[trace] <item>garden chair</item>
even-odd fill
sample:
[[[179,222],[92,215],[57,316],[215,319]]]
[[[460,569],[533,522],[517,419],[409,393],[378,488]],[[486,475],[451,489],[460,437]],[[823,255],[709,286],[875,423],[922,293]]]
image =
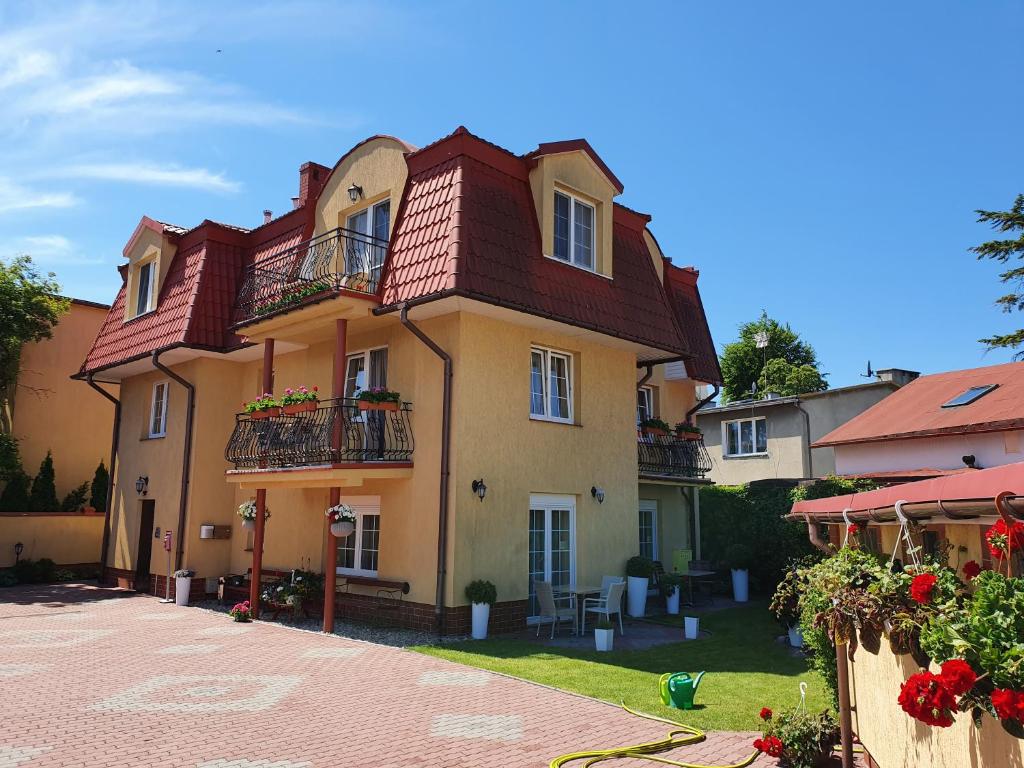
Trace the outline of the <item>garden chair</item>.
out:
[[[617,614],[620,631],[620,635],[624,635],[621,605],[626,586],[624,582],[620,581],[610,585],[606,598],[585,598],[583,616],[583,634],[586,630],[586,616],[589,611],[603,616],[610,623],[610,614]]]
[[[573,632],[577,632],[578,622],[578,614],[574,595],[569,595],[555,599],[551,583],[544,581],[535,581],[535,590],[539,605],[537,633],[539,638],[540,625],[548,621],[552,622],[551,639],[553,639],[558,623],[564,620],[571,620],[573,624]],[[556,603],[560,601],[568,601],[569,605],[565,607],[559,607]]]
[[[693,579],[695,592],[703,594],[707,596],[709,604],[714,604],[714,592],[719,582],[717,574],[715,576],[697,577]],[[689,564],[689,569],[697,571],[715,571],[710,560],[691,560]]]
[[[610,587],[616,583],[624,583],[625,581],[624,577],[618,576],[608,576],[606,575],[602,577],[600,596],[602,600],[607,598]]]

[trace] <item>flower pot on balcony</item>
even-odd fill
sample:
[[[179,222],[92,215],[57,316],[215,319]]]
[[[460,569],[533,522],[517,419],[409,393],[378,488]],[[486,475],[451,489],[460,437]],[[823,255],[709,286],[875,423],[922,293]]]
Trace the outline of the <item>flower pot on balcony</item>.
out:
[[[272,417],[278,417],[281,413],[281,407],[273,407],[265,409],[251,412],[250,418],[254,420],[260,420]]]
[[[332,535],[338,538],[345,538],[352,534],[354,530],[354,524],[349,521],[341,521],[337,522],[331,523],[330,527]]]
[[[702,438],[702,433],[698,432],[688,432],[682,431],[676,433],[676,438],[680,440],[687,441],[700,441]]]
[[[304,402],[290,404],[283,406],[283,412],[288,415],[294,415],[302,413],[312,412],[316,410],[318,405],[318,401],[306,401]]]
[[[395,411],[399,410],[399,403],[391,401],[383,402],[374,402],[359,400],[358,403],[360,411]]]
[[[664,437],[669,435],[669,432],[663,429],[655,427],[643,427],[642,430],[643,434],[650,436],[659,436]]]

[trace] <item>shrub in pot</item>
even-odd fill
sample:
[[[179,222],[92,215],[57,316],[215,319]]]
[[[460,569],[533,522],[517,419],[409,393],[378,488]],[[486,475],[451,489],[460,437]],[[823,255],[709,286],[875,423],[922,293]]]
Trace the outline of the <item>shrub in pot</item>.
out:
[[[749,543],[736,541],[732,543],[727,552],[727,561],[731,570],[734,601],[739,602],[747,602],[749,598],[749,569],[754,557],[753,547]]]
[[[485,580],[474,580],[465,588],[465,595],[471,603],[472,617],[472,627],[471,636],[475,639],[485,639],[487,635],[490,608],[496,601],[496,588],[494,584]]]
[[[629,559],[626,566],[627,580],[627,614],[632,617],[643,617],[645,613],[648,585],[650,577],[653,571],[653,561],[648,558],[638,555]]]
[[[673,572],[663,574],[660,578],[660,585],[661,591],[666,600],[666,612],[670,615],[678,615],[680,610],[680,597],[681,587],[684,579],[680,574]]]
[[[191,581],[197,572],[191,569],[181,569],[174,572],[175,584],[175,605],[184,606],[188,604],[190,593]]]
[[[597,624],[595,630],[595,647],[598,652],[607,652],[613,650],[614,636],[614,627],[612,623],[603,617]]]

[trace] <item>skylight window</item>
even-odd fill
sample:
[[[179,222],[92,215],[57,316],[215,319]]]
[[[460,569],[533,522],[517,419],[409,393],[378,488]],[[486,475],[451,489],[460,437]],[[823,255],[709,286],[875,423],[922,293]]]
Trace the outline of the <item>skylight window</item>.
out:
[[[949,408],[958,407],[970,404],[994,389],[999,385],[993,384],[975,386],[970,388],[943,404],[941,408]]]

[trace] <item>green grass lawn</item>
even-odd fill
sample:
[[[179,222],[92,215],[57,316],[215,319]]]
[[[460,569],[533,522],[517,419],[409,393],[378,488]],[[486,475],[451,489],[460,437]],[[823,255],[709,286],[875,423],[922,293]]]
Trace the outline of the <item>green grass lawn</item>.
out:
[[[780,631],[762,602],[753,604],[703,615],[700,628],[713,634],[698,640],[664,645],[641,651],[616,651],[609,653],[543,647],[518,639],[495,639],[440,646],[416,646],[411,650],[483,669],[498,672],[616,703],[623,701],[634,709],[675,719],[705,730],[759,730],[758,712],[764,705],[778,710],[798,703],[800,680],[809,683],[807,707],[813,711],[826,708],[827,694],[820,676],[808,670],[804,659],[790,656],[786,647],[774,642]],[[658,677],[665,672],[695,672],[706,671],[695,700],[700,708],[685,712],[662,706],[658,691]]]

